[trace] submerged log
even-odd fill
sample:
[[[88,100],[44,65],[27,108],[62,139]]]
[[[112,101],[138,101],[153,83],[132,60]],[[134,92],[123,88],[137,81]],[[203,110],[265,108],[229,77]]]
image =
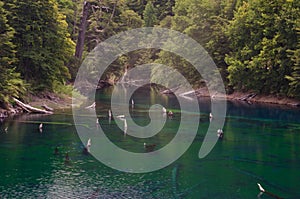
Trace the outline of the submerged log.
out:
[[[258,196],[260,198],[263,193],[264,193],[274,198],[279,199],[283,199],[283,198],[279,196],[267,191],[258,183],[257,184],[259,188],[260,192]]]
[[[49,114],[53,114],[53,112],[51,111],[49,111],[33,107],[20,101],[20,100],[13,98],[13,99],[19,107],[20,107],[25,111],[29,113],[36,113]]]
[[[178,192],[178,184],[177,180],[178,174],[178,165],[177,165],[173,168],[172,173],[172,185],[173,195],[174,199],[178,199],[180,198],[180,194]]]

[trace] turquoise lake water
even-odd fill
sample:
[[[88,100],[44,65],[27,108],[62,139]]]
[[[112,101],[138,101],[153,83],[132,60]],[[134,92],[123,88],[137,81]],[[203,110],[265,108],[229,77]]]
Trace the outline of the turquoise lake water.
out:
[[[260,183],[268,191],[283,198],[300,198],[300,109],[289,107],[261,104],[249,104],[242,102],[228,102],[227,116],[224,128],[224,138],[217,143],[209,155],[202,159],[198,159],[198,153],[205,135],[201,133],[208,128],[210,107],[209,99],[203,98],[200,102],[201,117],[199,131],[194,141],[187,151],[176,161],[170,165],[158,171],[142,174],[136,174],[121,172],[110,168],[101,163],[92,156],[82,154],[83,145],[80,140],[73,124],[73,118],[70,109],[51,115],[23,115],[8,119],[0,123],[0,198],[140,198],[146,199],[150,198],[175,199],[183,198],[200,199],[249,199],[258,198],[259,191],[256,183]],[[173,138],[178,127],[179,119],[178,104],[176,98],[171,96],[167,97],[151,91],[146,90],[134,94],[135,106],[130,112],[136,123],[143,125],[149,123],[147,109],[153,103],[161,103],[175,111],[175,116],[167,121],[165,128],[156,136],[146,139],[150,143],[156,143],[158,148],[162,147]],[[133,152],[144,152],[143,143],[144,139],[140,140],[124,134],[115,124],[113,119],[110,124],[106,115],[110,105],[109,97],[111,90],[107,89],[99,92],[97,96],[97,113],[100,117],[100,124],[109,139],[118,146]],[[43,132],[39,133],[38,126],[42,121],[44,125]],[[65,153],[69,153],[70,161],[65,163]],[[54,151],[57,146],[60,154],[54,156]],[[260,198],[273,198],[264,193]]]

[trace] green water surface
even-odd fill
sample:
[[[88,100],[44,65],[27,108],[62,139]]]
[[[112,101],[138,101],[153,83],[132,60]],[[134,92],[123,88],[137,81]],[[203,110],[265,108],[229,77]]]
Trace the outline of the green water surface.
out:
[[[203,159],[198,159],[198,153],[205,135],[203,133],[208,128],[210,107],[209,99],[200,99],[201,120],[198,134],[193,143],[180,159],[163,169],[151,173],[137,174],[126,173],[114,170],[102,164],[92,156],[82,154],[83,145],[76,132],[70,110],[52,115],[23,115],[5,120],[0,123],[0,198],[127,198],[148,199],[152,198],[171,199],[185,198],[198,199],[249,199],[258,198],[259,191],[256,183],[261,183],[266,190],[283,198],[300,198],[300,110],[295,108],[253,104],[228,102],[228,107],[226,121],[224,128],[225,135],[223,140],[219,140],[209,155]],[[134,94],[135,105],[130,114],[139,125],[145,125],[150,122],[147,110],[152,103],[159,103],[173,110],[175,114],[174,118],[169,118],[162,132],[152,138],[148,138],[147,142],[157,144],[157,148],[161,148],[173,138],[178,127],[180,116],[178,104],[175,97],[161,95],[153,91],[144,90]],[[145,139],[140,140],[124,134],[115,124],[114,120],[110,121],[106,116],[110,103],[109,98],[111,89],[99,91],[97,98],[97,113],[100,118],[100,124],[109,139],[118,146],[133,152],[144,152],[143,143]],[[43,132],[39,133],[38,126],[42,121],[44,125]],[[65,163],[65,153],[70,155],[70,162]],[[54,155],[54,147],[58,147],[60,154]],[[264,193],[260,198],[273,198]],[[3,130],[8,127],[8,132]]]

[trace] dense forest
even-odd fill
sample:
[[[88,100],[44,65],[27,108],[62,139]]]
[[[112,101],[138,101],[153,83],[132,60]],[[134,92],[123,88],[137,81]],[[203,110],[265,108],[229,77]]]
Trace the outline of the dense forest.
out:
[[[119,32],[141,27],[163,27],[179,31],[190,36],[202,45],[209,53],[220,70],[228,92],[239,91],[245,92],[249,91],[259,93],[300,98],[300,1],[296,0],[155,0],[47,0],[40,1],[31,0],[0,0],[0,101],[2,106],[6,107],[13,97],[22,98],[29,93],[48,92],[63,92],[69,88],[76,76],[77,70],[85,56],[100,42]],[[170,53],[153,49],[147,49],[129,53],[121,57],[113,63],[106,75],[107,79],[113,81],[119,78],[126,69],[142,63],[158,62],[172,66],[178,69],[191,80],[195,87],[201,86],[201,79],[194,72],[186,61]]]

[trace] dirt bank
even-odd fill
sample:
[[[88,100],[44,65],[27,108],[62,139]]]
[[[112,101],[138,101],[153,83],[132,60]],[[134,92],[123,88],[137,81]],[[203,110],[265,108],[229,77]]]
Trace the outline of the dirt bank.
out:
[[[34,95],[28,96],[28,104],[34,107],[40,108],[44,105],[48,105],[46,106],[53,108],[54,110],[67,109],[71,108],[72,101],[72,97],[64,95],[59,95],[52,93],[48,93],[42,93],[37,96],[32,96]]]
[[[51,93],[45,92],[47,93],[41,93],[37,96],[31,95],[27,96],[27,100],[24,102],[32,106],[38,108],[42,108],[43,104],[54,109],[54,112],[72,108],[71,106],[72,102],[72,97],[64,95],[59,95]],[[227,100],[238,101],[245,101],[251,103],[266,103],[283,105],[300,107],[300,100],[290,98],[271,95],[265,95],[252,93],[250,92],[246,93],[238,92],[233,92],[235,93],[226,96]],[[15,106],[11,106],[9,110],[3,109],[0,108],[0,119],[13,115],[25,113],[20,107]],[[206,88],[196,89],[196,93],[198,97],[210,97],[210,95]],[[210,94],[214,97],[218,97],[217,93]]]
[[[68,96],[64,95],[59,95],[52,93],[46,92],[35,95],[28,95],[23,102],[33,107],[41,109],[45,109],[42,107],[45,106],[49,108],[54,109],[54,113],[55,112],[59,110],[61,111],[65,109],[70,109],[71,107],[72,102],[72,98]],[[26,113],[24,110],[16,105],[9,105],[9,109],[1,109],[0,107],[0,119],[15,115]]]
[[[250,93],[244,93],[236,92],[230,95],[227,95],[227,99],[230,100],[239,100],[248,101],[252,103],[267,103],[283,105],[294,106],[300,106],[300,100],[295,99],[291,98],[278,96],[270,95],[266,95]],[[250,96],[250,97],[248,100],[247,97]],[[252,96],[254,97],[251,97]]]
[[[295,99],[286,97],[271,95],[255,94],[257,93],[249,92],[245,93],[241,92],[234,92],[234,93],[226,95],[227,100],[231,100],[246,101],[250,103],[267,103],[274,104],[291,106],[295,106],[300,107],[300,100]],[[210,97],[210,95],[207,89],[206,88],[202,88],[195,91],[198,97]],[[217,93],[213,93],[211,94],[213,97],[217,97],[218,95]]]

